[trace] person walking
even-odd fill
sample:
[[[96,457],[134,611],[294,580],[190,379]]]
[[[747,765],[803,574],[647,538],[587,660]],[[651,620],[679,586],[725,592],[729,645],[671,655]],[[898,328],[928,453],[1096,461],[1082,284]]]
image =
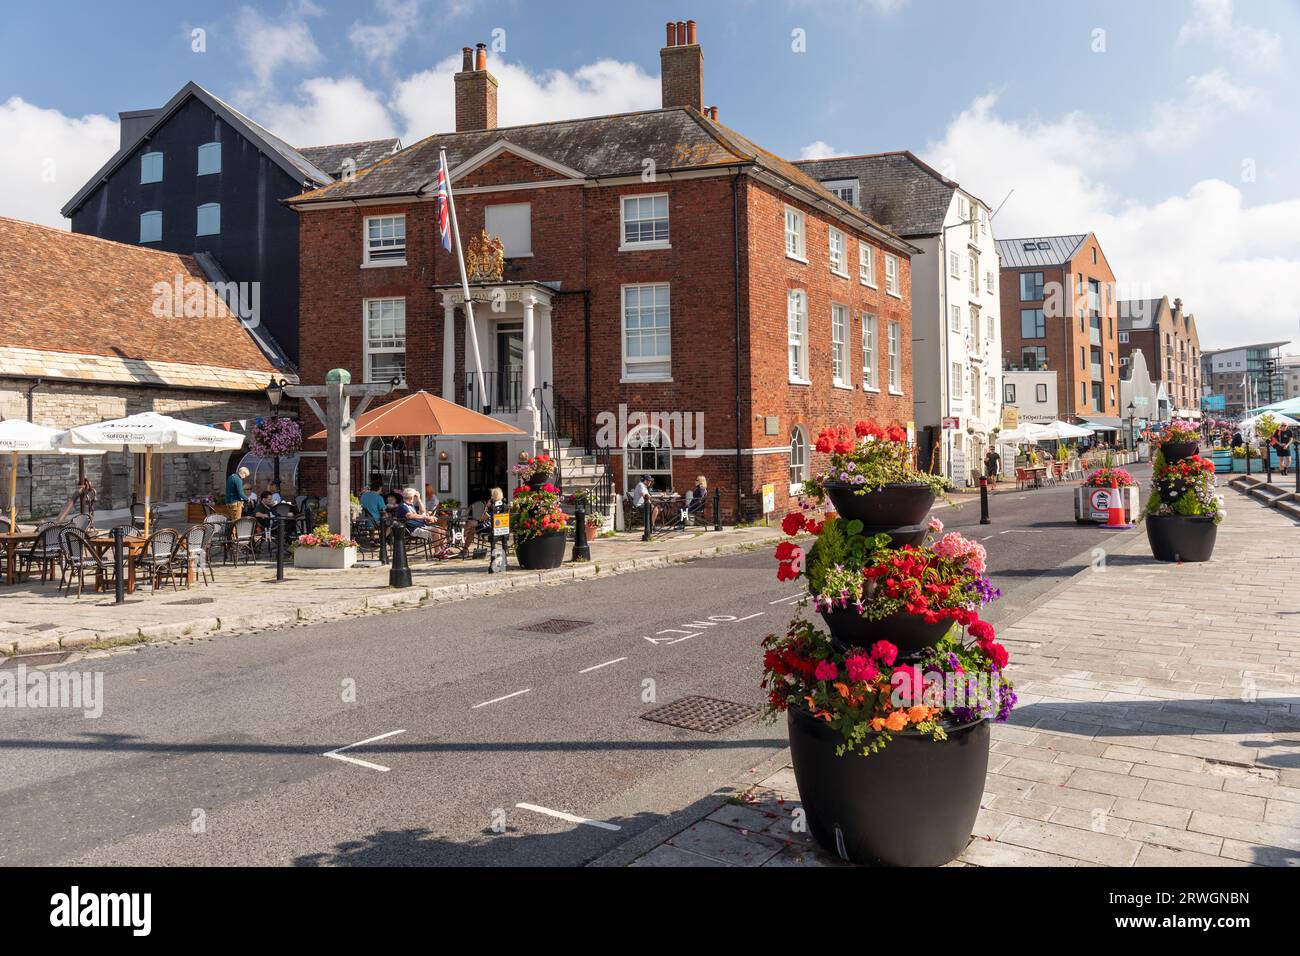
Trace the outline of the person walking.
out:
[[[1289,472],[1294,437],[1290,428],[1283,428],[1276,433],[1274,440],[1282,476],[1286,476]]]
[[[984,462],[985,470],[985,474],[991,485],[996,486],[1001,465],[1001,459],[996,449],[991,447],[985,456]]]

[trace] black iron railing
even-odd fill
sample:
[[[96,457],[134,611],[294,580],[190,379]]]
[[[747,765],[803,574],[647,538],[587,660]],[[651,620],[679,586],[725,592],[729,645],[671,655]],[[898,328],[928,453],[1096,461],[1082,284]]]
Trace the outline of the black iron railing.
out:
[[[522,369],[509,369],[503,372],[496,371],[483,373],[481,388],[474,372],[466,373],[463,386],[458,391],[463,406],[479,411],[489,408],[491,413],[503,412],[508,413],[518,412],[522,406]]]

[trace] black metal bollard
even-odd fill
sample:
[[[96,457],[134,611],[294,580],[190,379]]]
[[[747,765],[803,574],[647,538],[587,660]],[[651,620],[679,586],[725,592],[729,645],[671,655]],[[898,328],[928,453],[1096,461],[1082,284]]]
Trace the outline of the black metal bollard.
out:
[[[591,557],[586,528],[586,513],[583,505],[580,501],[575,504],[575,523],[574,546],[572,556],[572,561],[589,561]]]
[[[387,541],[388,535],[388,517],[381,512],[381,516],[377,528],[377,532],[379,540],[378,549],[378,560],[381,565],[387,565],[389,561]]]
[[[652,541],[652,504],[648,494],[643,500],[643,530],[642,541],[647,542]]]
[[[1247,441],[1244,448],[1246,463],[1246,474],[1248,477],[1251,473],[1251,459],[1252,449]]]
[[[125,528],[118,526],[111,529],[114,542],[114,570],[115,604],[122,604],[125,600],[124,557],[124,540]]]
[[[715,488],[714,495],[714,531],[722,531],[721,506],[720,499],[721,493],[720,488]]]
[[[405,545],[406,531],[405,526],[399,522],[393,520],[390,525],[393,533],[393,550],[392,563],[390,570],[389,586],[396,588],[406,588],[412,586],[412,580],[411,571],[408,565]]]
[[[285,529],[285,521],[290,520],[282,516],[276,516],[274,519],[276,523],[275,527],[276,549],[276,582],[284,582]]]
[[[985,525],[992,523],[989,515],[989,497],[987,477],[980,477],[980,523]]]
[[[1272,451],[1271,446],[1267,443],[1262,443],[1262,449],[1267,476],[1267,483],[1271,485],[1272,481]]]

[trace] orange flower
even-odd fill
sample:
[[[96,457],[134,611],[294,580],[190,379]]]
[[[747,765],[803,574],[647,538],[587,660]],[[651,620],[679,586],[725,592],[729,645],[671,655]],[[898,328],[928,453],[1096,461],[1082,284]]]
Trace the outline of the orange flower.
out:
[[[881,731],[885,725],[885,721],[883,718],[877,717],[872,719],[870,726],[873,731]]]
[[[907,717],[910,722],[914,724],[920,723],[930,719],[933,715],[933,709],[929,707],[917,705],[908,709],[907,713]]]
[[[836,682],[831,686],[838,691],[841,697],[847,699],[850,697],[849,688],[844,682]]]
[[[895,710],[889,714],[885,721],[885,726],[892,731],[900,731],[906,728],[908,721],[907,713],[902,710]]]

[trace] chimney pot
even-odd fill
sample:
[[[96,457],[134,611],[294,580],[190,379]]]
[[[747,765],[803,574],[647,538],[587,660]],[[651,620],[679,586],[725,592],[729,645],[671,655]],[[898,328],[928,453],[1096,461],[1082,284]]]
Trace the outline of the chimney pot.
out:
[[[696,43],[695,21],[677,21],[675,27],[670,21],[668,35],[671,41],[675,33],[675,42],[661,49],[661,73],[662,107],[666,109],[688,107],[708,116],[703,97],[703,49]]]
[[[486,68],[486,44],[481,43],[475,48],[463,48],[465,69],[454,76],[456,131],[492,130],[497,128],[498,116],[498,81]]]
[[[673,21],[668,21],[666,25],[666,47],[672,47],[677,45],[677,38],[676,23]]]
[[[473,48],[467,46],[462,48],[462,71],[467,72],[472,71],[474,67],[474,53]]]
[[[486,70],[487,66],[486,59],[486,43],[478,43],[476,47],[476,51],[475,70]]]

